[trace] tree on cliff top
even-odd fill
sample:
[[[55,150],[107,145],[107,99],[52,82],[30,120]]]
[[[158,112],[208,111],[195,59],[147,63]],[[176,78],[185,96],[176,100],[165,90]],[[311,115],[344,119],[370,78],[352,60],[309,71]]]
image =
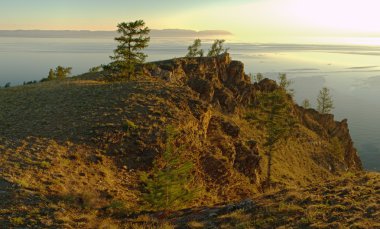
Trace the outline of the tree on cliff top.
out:
[[[334,107],[333,105],[333,101],[328,88],[326,87],[325,87],[320,90],[317,100],[318,107],[317,108],[318,111],[323,114],[327,114],[331,112]]]
[[[264,79],[264,77],[262,73],[257,73],[257,74],[253,76],[253,79],[255,83],[258,83]],[[252,79],[252,74],[250,74],[250,75]]]
[[[201,48],[201,40],[199,39],[195,39],[197,40],[194,40],[193,44],[189,46],[188,47],[188,52],[186,56],[187,57],[203,57],[203,50],[199,48]]]
[[[290,88],[290,87],[294,82],[292,80],[288,80],[287,75],[284,73],[280,73],[278,78],[279,82],[279,84],[280,88],[284,89],[287,93],[293,97],[295,92],[294,89]]]
[[[122,36],[114,38],[119,44],[114,51],[114,56],[109,57],[114,61],[110,66],[112,70],[115,70],[122,75],[129,77],[135,72],[136,65],[144,63],[145,59],[148,56],[141,51],[147,47],[150,40],[149,34],[150,30],[149,28],[145,26],[145,22],[142,20],[138,20],[133,22],[123,22],[117,25],[118,29],[117,31]]]
[[[223,47],[223,42],[224,44],[225,40],[215,40],[210,49],[207,56],[210,57],[214,57],[220,55],[224,53],[227,53],[229,49]]]
[[[302,107],[306,109],[309,109],[310,107],[310,101],[308,99],[304,99],[302,103]]]

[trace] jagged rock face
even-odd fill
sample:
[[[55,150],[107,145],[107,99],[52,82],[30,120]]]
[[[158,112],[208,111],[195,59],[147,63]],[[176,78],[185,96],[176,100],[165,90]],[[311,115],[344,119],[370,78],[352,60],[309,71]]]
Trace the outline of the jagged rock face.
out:
[[[340,122],[336,123],[337,124],[332,136],[335,136],[339,138],[343,143],[346,147],[345,148],[345,161],[347,164],[349,168],[358,169],[356,170],[361,170],[363,169],[361,160],[360,159],[354,146],[353,142],[349,133],[349,127],[348,129],[347,119],[345,119]]]
[[[344,147],[344,157],[347,168],[345,169],[356,170],[362,170],[362,164],[360,159],[355,148],[349,132],[348,124],[346,119],[339,122],[334,120],[334,116],[331,114],[321,114],[313,109],[305,109],[299,106],[296,106],[298,114],[300,120],[305,126],[319,134],[319,135],[329,139],[336,137],[338,138]]]
[[[257,83],[252,84],[249,76],[245,74],[243,63],[236,61],[232,61],[229,54],[224,54],[217,57],[211,58],[207,57],[201,58],[182,58],[164,61],[155,62],[153,67],[151,66],[145,69],[145,72],[152,77],[158,77],[174,83],[190,87],[194,91],[198,93],[201,100],[211,104],[216,108],[228,113],[235,113],[239,108],[257,104],[258,103],[257,92],[270,92],[279,88],[274,80],[265,79]],[[312,109],[303,109],[295,104],[294,109],[295,114],[302,124],[322,137],[326,139],[337,137],[345,148],[345,165],[338,170],[348,170],[346,169],[358,170],[362,169],[361,162],[354,147],[349,132],[346,119],[337,123],[332,115],[323,115]],[[222,128],[228,129],[228,134],[234,137],[238,135],[239,127],[228,126],[228,124],[221,124]]]
[[[222,155],[222,159],[229,165],[224,170],[216,169],[220,172],[221,170],[223,174],[228,174],[228,168],[233,168],[253,182],[256,182],[258,179],[257,175],[260,171],[260,167],[259,165],[261,158],[256,142],[253,140],[245,141],[241,138],[239,133],[240,129],[235,123],[226,120],[219,116],[214,116],[210,121],[207,132],[209,141],[214,147],[214,155],[218,150]]]
[[[173,83],[177,83],[188,86],[199,94],[200,98],[210,103],[226,112],[234,112],[239,105],[243,103],[246,104],[256,97],[254,97],[256,89],[251,83],[250,79],[244,72],[244,64],[238,61],[231,61],[229,54],[224,54],[214,58],[185,58],[156,62],[151,66],[146,67],[145,73],[151,76],[161,78]]]
[[[306,127],[311,130],[315,132],[321,137],[328,141],[336,136],[344,147],[344,165],[337,161],[335,163],[333,159],[329,159],[332,167],[341,167],[337,171],[352,170],[362,170],[362,164],[357,152],[354,146],[350,135],[348,126],[347,119],[345,119],[339,122],[334,120],[334,116],[331,114],[322,114],[313,109],[305,109],[295,104],[294,105],[294,110],[295,114],[300,122]],[[274,81],[267,79],[263,79],[260,83],[256,85],[259,91],[272,91],[277,89],[278,85]]]

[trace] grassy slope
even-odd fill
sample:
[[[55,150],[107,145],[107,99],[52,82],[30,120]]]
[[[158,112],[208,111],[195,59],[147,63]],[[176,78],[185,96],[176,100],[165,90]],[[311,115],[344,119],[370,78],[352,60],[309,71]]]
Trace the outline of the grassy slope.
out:
[[[222,208],[222,206],[218,206],[211,208],[201,208],[188,212],[184,211],[176,214],[175,222],[180,222],[183,227],[188,226],[191,228],[203,228],[208,225],[220,228],[332,228],[380,228],[380,173],[349,173],[342,177],[330,180],[324,183],[310,186],[306,188],[296,189],[283,189],[279,191],[273,191],[257,197],[253,199],[253,204],[248,207],[212,215],[218,209]]]
[[[22,225],[56,226],[100,225],[104,219],[108,222],[110,216],[117,216],[121,211],[123,215],[140,209],[138,182],[138,173],[135,168],[143,169],[152,162],[154,154],[144,151],[150,144],[155,145],[154,152],[160,152],[166,125],[172,124],[178,126],[178,122],[185,123],[185,128],[194,122],[188,103],[197,98],[189,89],[169,86],[163,82],[150,79],[120,83],[110,83],[88,80],[69,80],[61,82],[52,82],[0,90],[0,103],[2,107],[0,114],[0,177],[2,181],[0,196],[0,225],[12,223]],[[193,101],[193,106],[198,103]]]
[[[209,181],[201,174],[202,164],[200,158],[205,151],[209,151],[222,160],[228,160],[222,153],[212,148],[214,140],[229,142],[231,137],[217,131],[202,141],[197,134],[200,125],[192,112],[204,110],[204,106],[193,92],[186,88],[171,85],[162,81],[150,79],[120,83],[109,83],[83,79],[52,82],[0,90],[0,225],[35,225],[54,228],[60,226],[75,228],[79,226],[94,227],[110,224],[117,224],[123,221],[123,215],[140,209],[137,169],[144,169],[151,163],[154,155],[161,152],[164,141],[164,125],[172,124],[183,131],[183,139],[179,139],[180,143],[188,144],[189,151],[183,155],[196,162],[198,170],[197,181],[203,188],[208,187],[210,191],[192,205],[206,205],[227,200],[237,200],[243,197],[238,193],[257,192],[258,187],[241,174],[229,167],[228,183],[222,183],[218,180]],[[321,181],[333,175],[324,167],[317,163],[319,157],[323,157],[324,149],[318,145],[309,143],[323,141],[312,131],[300,126],[297,130],[298,136],[281,143],[274,155],[273,174],[275,181],[295,187]],[[241,140],[255,139],[259,144],[259,152],[262,157],[261,170],[266,171],[265,150],[262,144],[266,134],[258,124],[250,123],[237,115],[225,115],[216,110],[212,110],[214,116],[218,116],[235,123],[241,128]],[[259,173],[257,178],[263,180],[266,173]],[[150,149],[149,145],[155,145],[154,149]]]

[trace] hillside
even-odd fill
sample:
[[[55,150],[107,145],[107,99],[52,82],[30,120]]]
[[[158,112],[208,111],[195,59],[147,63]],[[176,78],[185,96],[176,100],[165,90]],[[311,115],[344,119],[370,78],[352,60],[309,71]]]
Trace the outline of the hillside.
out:
[[[266,205],[267,199],[258,197],[263,191],[263,182],[266,178],[267,162],[265,139],[267,134],[263,123],[246,114],[261,114],[258,94],[278,89],[276,82],[266,79],[252,85],[241,62],[230,60],[229,54],[213,58],[184,58],[151,63],[143,68],[144,76],[138,79],[122,82],[106,82],[107,72],[89,73],[70,79],[0,90],[0,225],[17,226],[91,228],[112,225],[128,224],[127,219],[141,210],[141,185],[138,171],[150,171],[154,160],[162,155],[165,148],[167,126],[173,126],[179,133],[173,144],[182,148],[180,157],[195,164],[193,184],[200,190],[196,199],[183,207],[201,207],[224,203],[238,202],[248,198]],[[290,138],[280,140],[276,146],[272,161],[273,192],[277,190],[295,190],[303,195],[305,189],[301,188],[335,179],[343,174],[361,172],[362,166],[350,136],[346,120],[339,122],[331,115],[322,115],[311,109],[306,110],[293,103],[291,115],[297,120]],[[363,183],[363,190],[371,190],[378,206],[378,187]],[[273,197],[283,199],[281,192]],[[374,184],[378,181],[378,176],[374,173]],[[351,178],[354,183],[359,176]],[[310,192],[320,192],[319,188]]]

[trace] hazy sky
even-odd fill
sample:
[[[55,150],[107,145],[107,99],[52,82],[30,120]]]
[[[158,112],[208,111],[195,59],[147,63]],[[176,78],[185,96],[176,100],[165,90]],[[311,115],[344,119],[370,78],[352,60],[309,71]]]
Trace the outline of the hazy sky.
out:
[[[0,17],[0,29],[39,29],[106,30],[114,30],[117,23],[123,21],[129,21],[137,19],[144,19],[150,28],[159,29],[175,28],[200,30],[217,29],[231,31],[238,40],[278,42],[307,37],[314,39],[336,36],[340,37],[365,36],[380,37],[380,0],[374,0],[226,0],[79,0],[1,0]]]

